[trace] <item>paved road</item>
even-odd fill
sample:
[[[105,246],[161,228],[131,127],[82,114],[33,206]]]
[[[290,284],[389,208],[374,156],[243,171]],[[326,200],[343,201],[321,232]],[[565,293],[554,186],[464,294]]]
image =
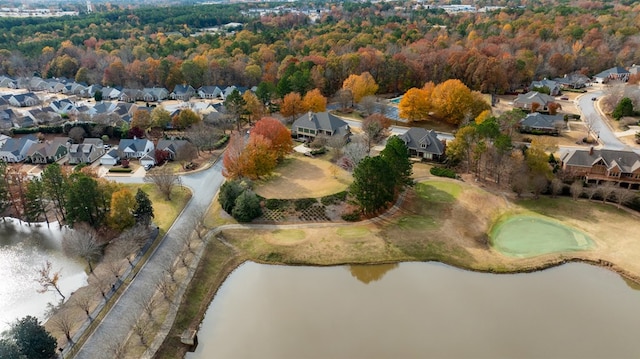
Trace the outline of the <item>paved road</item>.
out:
[[[221,174],[222,164],[220,160],[206,170],[188,175],[182,176],[182,183],[192,189],[194,195],[165,237],[115,305],[105,317],[93,334],[85,343],[75,358],[82,359],[111,358],[112,354],[105,350],[112,343],[125,341],[130,329],[132,318],[139,318],[143,312],[139,304],[141,297],[148,298],[156,289],[155,283],[162,274],[167,259],[173,261],[184,247],[179,238],[180,231],[187,227],[190,214],[195,210],[209,205],[224,180]],[[121,182],[140,182],[142,179],[127,177],[112,177],[111,179]]]
[[[610,128],[595,107],[595,102],[591,98],[600,98],[604,95],[602,91],[597,91],[585,94],[578,99],[578,109],[582,115],[583,121],[593,121],[593,130],[596,136],[599,136],[599,140],[603,143],[603,147],[607,149],[619,150],[628,147],[620,141]]]

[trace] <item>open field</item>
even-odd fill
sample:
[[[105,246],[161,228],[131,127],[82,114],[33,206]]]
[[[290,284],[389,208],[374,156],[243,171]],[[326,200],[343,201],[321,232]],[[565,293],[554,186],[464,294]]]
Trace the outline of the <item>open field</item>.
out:
[[[327,161],[307,157],[300,155],[294,155],[286,158],[283,163],[279,165],[271,176],[264,180],[256,182],[255,191],[258,195],[268,198],[290,199],[301,198],[311,198],[320,197],[344,191],[352,181],[351,174]]]

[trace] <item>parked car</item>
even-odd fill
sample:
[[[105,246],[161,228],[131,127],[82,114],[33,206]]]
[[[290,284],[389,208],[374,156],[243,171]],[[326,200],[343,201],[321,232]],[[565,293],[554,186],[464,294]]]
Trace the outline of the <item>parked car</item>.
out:
[[[152,165],[148,164],[146,165],[144,165],[144,167],[145,171],[149,171],[152,167]]]
[[[597,99],[597,97],[592,97],[591,99],[592,101],[596,101]]]
[[[568,100],[570,99],[566,96],[564,96],[559,99],[563,100]]]

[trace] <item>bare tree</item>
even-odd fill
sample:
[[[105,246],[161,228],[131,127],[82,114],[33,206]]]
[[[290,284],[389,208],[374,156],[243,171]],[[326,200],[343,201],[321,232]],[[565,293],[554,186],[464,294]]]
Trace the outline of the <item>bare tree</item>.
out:
[[[91,322],[93,319],[90,312],[95,297],[94,292],[90,287],[87,288],[82,290],[75,293],[72,297],[73,305],[77,307],[83,311]]]
[[[624,204],[626,204],[635,198],[636,194],[632,191],[626,188],[619,187],[614,190],[614,196],[616,200],[617,206],[619,209]]]
[[[583,192],[583,184],[582,180],[576,180],[571,184],[570,189],[571,194],[574,201],[578,199]]]
[[[587,132],[586,138],[588,142],[590,140],[590,136],[595,135],[595,133],[594,129],[597,123],[597,118],[596,120],[595,115],[593,115],[589,116],[583,117],[583,122]],[[595,139],[596,135],[592,137]]]
[[[109,338],[103,348],[102,352],[102,356],[100,356],[100,359],[126,359],[128,353],[127,346],[127,342],[125,341],[114,338]]]
[[[116,281],[119,280],[123,269],[123,264],[121,260],[122,259],[110,258],[110,260],[104,262],[104,264],[107,270],[115,277]]]
[[[615,191],[617,186],[615,183],[611,182],[606,182],[602,185],[598,186],[598,191],[597,193],[601,196],[603,203],[607,203],[606,202],[612,195]]]
[[[339,161],[339,165],[348,171],[352,171],[359,163],[363,159],[368,155],[369,150],[366,142],[359,139],[351,142],[344,147],[343,152],[343,158]]]
[[[174,259],[169,256],[167,258],[166,256],[162,262],[163,264],[163,269],[169,276],[172,281],[172,282],[176,282],[175,273],[176,275],[177,268],[176,263],[175,265]]]
[[[553,178],[550,185],[551,192],[553,197],[557,197],[560,193],[561,194],[564,188],[564,184],[561,180],[557,178]]]
[[[587,186],[583,188],[583,192],[587,197],[590,201],[598,192],[598,186],[594,185],[592,186]]]
[[[52,326],[56,330],[65,335],[66,338],[69,343],[73,343],[71,332],[76,321],[75,315],[68,309],[63,309],[54,314],[48,321]]]
[[[140,249],[140,245],[136,240],[117,239],[110,247],[110,252],[112,257],[119,259],[125,258],[130,265],[132,269],[134,266],[132,259]]]
[[[353,95],[351,91],[349,90],[342,89],[336,92],[336,99],[339,104],[340,104],[341,108],[341,110],[345,110],[352,106],[353,100]]]
[[[543,175],[535,175],[531,180],[530,184],[535,197],[537,199],[539,198],[540,194],[546,190],[548,186],[548,182],[547,178]]]
[[[148,339],[149,334],[150,336],[151,323],[149,319],[144,316],[142,317],[133,319],[131,324],[133,332],[138,336],[142,345],[146,348],[149,346]]]
[[[63,302],[66,298],[61,291],[58,284],[60,277],[60,273],[59,271],[51,273],[52,269],[52,265],[50,261],[46,260],[45,264],[41,268],[37,270],[39,277],[36,281],[40,284],[42,288],[37,291],[40,293],[44,293],[52,289],[56,291],[62,298]]]
[[[174,287],[174,283],[169,280],[166,276],[160,276],[157,281],[156,283],[156,287],[159,292],[162,293],[164,299],[170,302],[175,291]]]
[[[175,186],[180,184],[180,177],[172,170],[168,167],[164,166],[148,173],[144,178],[144,181],[155,185],[161,193],[163,193],[168,201],[171,200],[171,193],[174,187]]]
[[[87,224],[81,223],[76,225],[74,229],[70,229],[66,230],[62,242],[63,250],[67,256],[81,258],[87,261],[91,273],[93,273],[93,269],[92,262],[93,262],[99,259],[102,253],[102,247],[98,242],[99,240],[97,232]]]
[[[179,253],[179,258],[184,268],[189,268],[190,266],[189,255],[190,257],[191,251],[188,249],[190,248],[186,248]]]
[[[106,273],[102,273],[104,274],[96,275],[94,273],[94,277],[93,282],[95,286],[99,291],[104,299],[106,300],[106,295],[110,289],[113,289],[114,287],[113,281],[111,280],[110,276],[107,276]]]
[[[206,229],[205,222],[206,218],[207,210],[204,206],[198,206],[192,210],[189,214],[188,221],[188,225],[193,229],[197,236],[201,241],[206,241]]]
[[[184,229],[178,232],[179,239],[184,245],[185,250],[192,254],[195,254],[195,250],[193,241],[192,240],[191,235],[192,231],[188,229],[184,228],[182,228]]]
[[[157,302],[153,293],[150,295],[146,295],[142,293],[138,293],[138,294],[135,300],[137,304],[144,312],[150,320],[154,321],[154,312],[157,306]]]
[[[378,108],[377,100],[375,96],[370,95],[362,98],[360,102],[360,106],[361,106],[366,114],[366,116],[369,116],[375,113],[377,108]]]
[[[212,126],[204,122],[200,122],[194,125],[193,125],[187,130],[186,134],[189,139],[194,146],[197,151],[197,155],[199,155],[200,151],[207,150],[211,151],[214,145],[222,136],[222,134]]]

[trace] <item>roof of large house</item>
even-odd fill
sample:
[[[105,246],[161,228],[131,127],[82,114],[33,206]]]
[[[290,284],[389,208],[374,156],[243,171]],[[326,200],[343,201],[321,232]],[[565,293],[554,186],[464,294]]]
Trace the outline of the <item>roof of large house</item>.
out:
[[[559,86],[558,82],[554,80],[544,79],[543,80],[537,81],[533,81],[531,84],[531,88],[536,88],[547,87],[550,89],[552,89]]]
[[[124,151],[127,147],[128,148],[135,152],[144,151],[148,142],[150,142],[146,139],[140,139],[134,138],[136,139],[121,139],[119,143],[118,148],[120,151]]]
[[[555,128],[555,123],[564,121],[564,116],[559,114],[553,115],[542,114],[537,112],[527,114],[527,116],[520,121],[520,125],[532,128]]]
[[[427,130],[423,128],[412,127],[406,132],[398,137],[403,140],[409,149],[414,149],[440,155],[444,154],[445,147],[444,143],[438,139],[435,131],[431,130]],[[420,144],[425,144],[424,149]]]
[[[35,144],[30,147],[27,153],[28,156],[31,156],[38,152],[46,157],[50,157],[55,155],[58,150],[60,146],[65,146],[69,143],[70,139],[63,137],[57,137],[50,141]]]
[[[310,112],[299,117],[293,124],[291,128],[295,128],[299,127],[317,130],[329,131],[338,133],[348,130],[348,126],[347,122],[328,112],[324,112],[316,113]]]
[[[188,141],[186,140],[172,140],[160,139],[157,144],[156,149],[161,150],[166,150],[170,151],[175,154],[176,154],[179,149],[188,143]]]
[[[561,158],[563,163],[570,166],[591,167],[601,161],[609,170],[617,166],[623,173],[631,173],[639,169],[640,169],[640,155],[633,151],[615,150],[609,150],[603,149],[599,150],[593,149],[573,149],[563,154]]]
[[[7,139],[0,149],[1,151],[13,153],[14,155],[18,155],[24,147],[26,145],[30,142],[34,143],[37,142],[36,138],[32,136],[26,136],[18,139],[14,138]]]
[[[619,66],[618,66],[611,68],[604,71],[594,76],[594,77],[601,78],[605,78],[613,74],[629,74],[629,71]]]
[[[542,105],[555,101],[555,98],[546,94],[534,91],[527,92],[529,93],[518,95],[514,102],[514,103],[529,104],[534,103],[538,103]]]

